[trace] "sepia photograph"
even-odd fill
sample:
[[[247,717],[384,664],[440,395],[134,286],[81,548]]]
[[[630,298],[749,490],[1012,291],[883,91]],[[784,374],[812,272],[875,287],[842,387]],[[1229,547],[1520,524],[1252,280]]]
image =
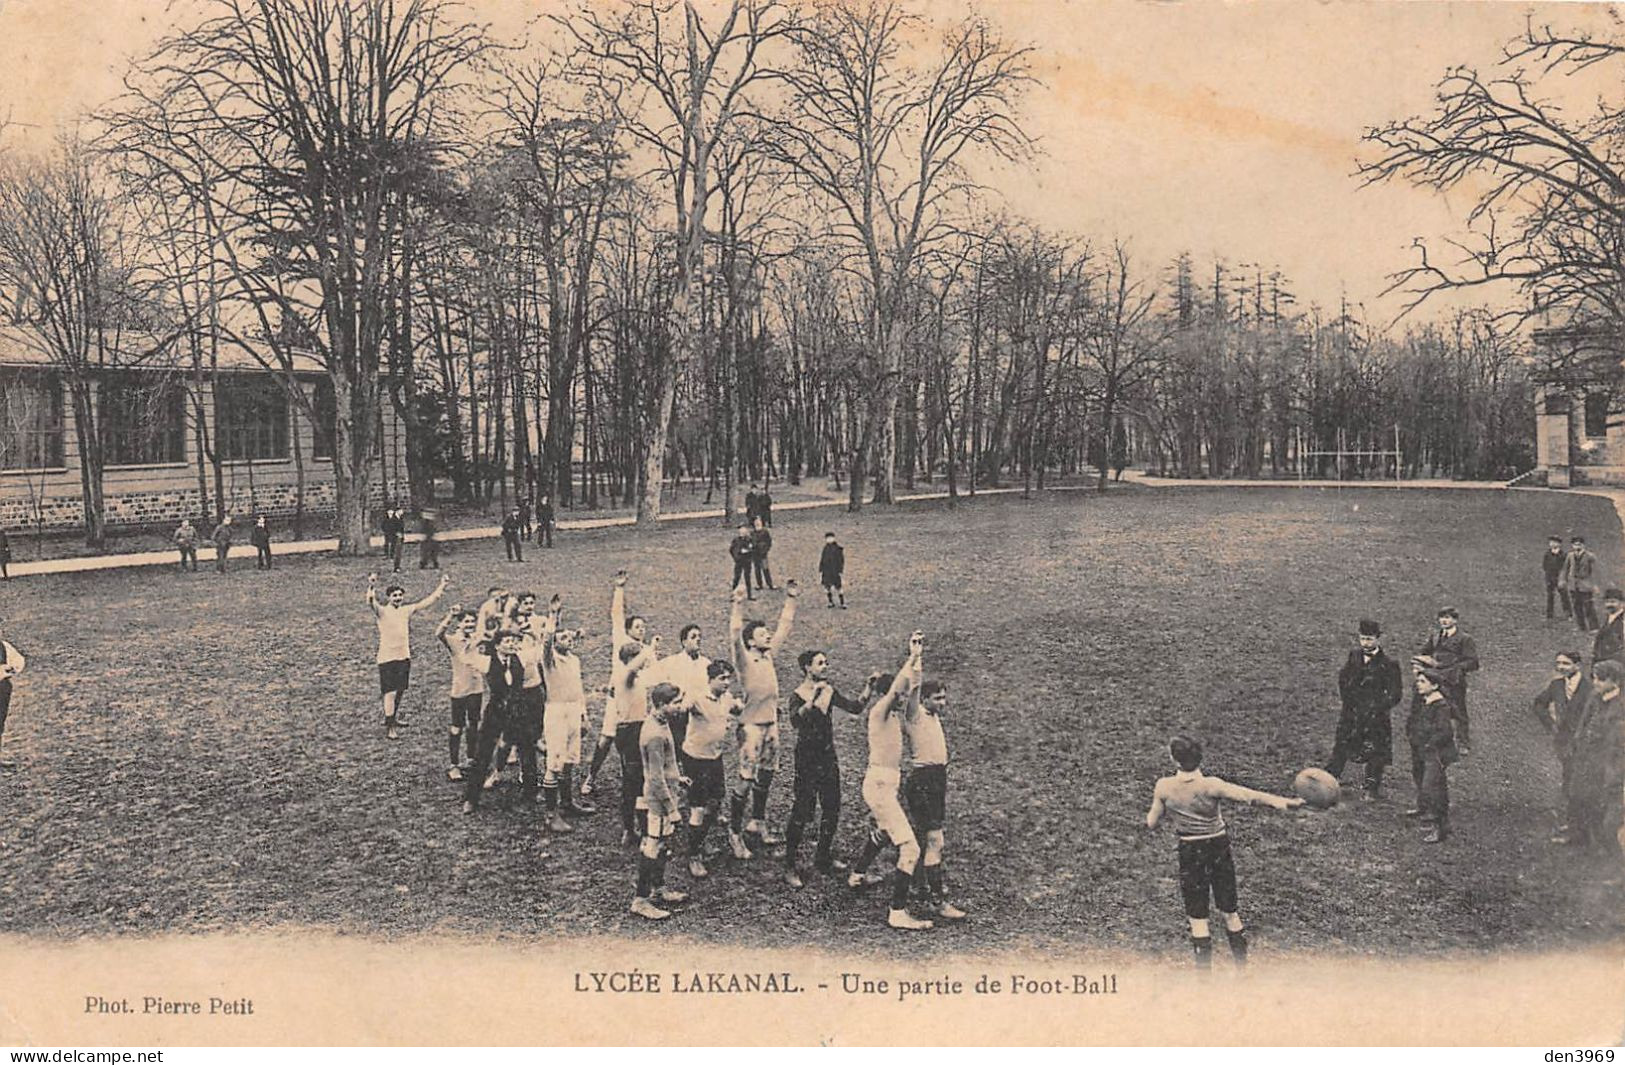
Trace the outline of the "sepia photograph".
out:
[[[0,0],[0,1045],[8,1048],[1075,1045],[1616,1047],[1625,1036],[1625,21],[1614,4],[1262,0]]]

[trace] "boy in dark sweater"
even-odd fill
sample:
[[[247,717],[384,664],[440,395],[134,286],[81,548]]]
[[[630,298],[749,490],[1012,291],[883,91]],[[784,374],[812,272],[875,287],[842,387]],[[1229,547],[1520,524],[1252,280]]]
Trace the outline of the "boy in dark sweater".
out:
[[[1455,710],[1441,685],[1442,677],[1437,660],[1427,655],[1418,655],[1413,660],[1415,695],[1406,724],[1406,732],[1412,751],[1412,769],[1417,795],[1416,806],[1406,811],[1406,816],[1417,817],[1430,829],[1423,839],[1424,843],[1435,844],[1443,842],[1449,836],[1448,813],[1449,802],[1446,767],[1458,759],[1453,723]]]
[[[1572,618],[1572,610],[1567,589],[1562,585],[1562,575],[1566,558],[1561,537],[1549,536],[1547,549],[1543,554],[1541,561],[1546,590],[1546,619],[1554,619],[1554,599],[1560,599],[1565,618]]]
[[[846,608],[844,595],[843,580],[845,559],[843,546],[838,543],[834,532],[827,532],[819,563],[821,582],[826,593],[829,608],[836,608],[838,598],[841,610]]]

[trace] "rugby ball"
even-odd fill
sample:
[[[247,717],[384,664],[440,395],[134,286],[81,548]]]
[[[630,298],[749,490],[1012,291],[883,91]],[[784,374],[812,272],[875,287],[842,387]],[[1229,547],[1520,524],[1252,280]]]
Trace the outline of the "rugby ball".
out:
[[[1327,809],[1336,805],[1340,798],[1340,786],[1336,778],[1323,769],[1311,767],[1303,769],[1296,775],[1293,785],[1295,793],[1304,800],[1307,805],[1319,809]]]

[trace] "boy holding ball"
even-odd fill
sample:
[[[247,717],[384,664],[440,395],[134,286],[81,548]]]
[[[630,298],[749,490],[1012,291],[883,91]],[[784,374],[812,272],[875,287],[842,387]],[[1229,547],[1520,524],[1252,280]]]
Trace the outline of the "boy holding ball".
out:
[[[1182,735],[1173,737],[1168,749],[1178,771],[1157,781],[1145,823],[1154,830],[1167,812],[1178,840],[1179,881],[1191,930],[1191,941],[1198,969],[1211,968],[1212,942],[1209,926],[1209,895],[1223,918],[1234,958],[1239,965],[1247,961],[1247,944],[1238,906],[1236,878],[1229,837],[1220,804],[1222,800],[1269,806],[1281,810],[1300,808],[1305,801],[1253,790],[1202,773],[1199,768],[1204,750],[1198,741]]]

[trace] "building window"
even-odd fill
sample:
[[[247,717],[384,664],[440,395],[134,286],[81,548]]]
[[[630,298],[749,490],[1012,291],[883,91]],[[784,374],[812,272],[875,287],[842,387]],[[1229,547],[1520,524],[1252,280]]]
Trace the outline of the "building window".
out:
[[[337,410],[333,386],[330,379],[321,378],[316,381],[313,398],[313,402],[316,418],[314,427],[313,458],[331,460],[335,454]]]
[[[1612,396],[1608,393],[1587,393],[1585,401],[1585,435],[1589,438],[1604,438],[1608,435],[1609,415]]]
[[[185,393],[176,381],[163,375],[121,373],[105,376],[100,389],[100,422],[105,466],[124,466],[185,463]]]
[[[245,374],[223,376],[216,381],[214,387],[217,448],[225,461],[284,459],[289,456],[289,420],[288,397],[282,385],[274,379],[264,375]]]
[[[53,375],[37,371],[13,371],[0,375],[0,468],[11,470],[24,469],[56,468],[64,466],[63,439],[63,399],[60,381]]]
[[[1570,413],[1572,408],[1570,397],[1567,393],[1549,388],[1544,393],[1544,413],[1548,415],[1566,415]]]

